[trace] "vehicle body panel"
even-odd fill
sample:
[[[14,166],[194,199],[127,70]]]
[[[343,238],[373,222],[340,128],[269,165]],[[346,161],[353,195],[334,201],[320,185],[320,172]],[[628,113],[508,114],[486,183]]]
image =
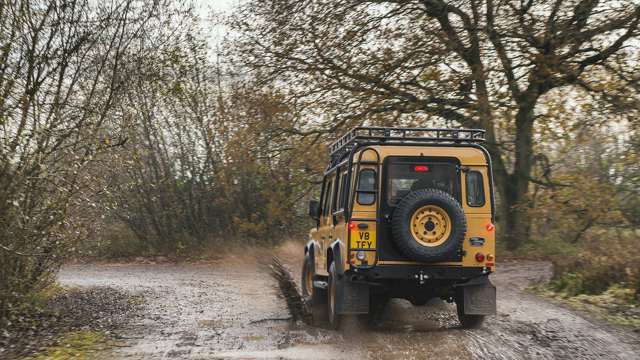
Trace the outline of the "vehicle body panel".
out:
[[[468,229],[463,246],[463,255],[461,261],[435,263],[422,263],[406,259],[396,254],[396,258],[377,259],[378,255],[375,251],[367,251],[366,263],[382,265],[419,264],[426,266],[441,265],[479,267],[488,267],[490,272],[495,270],[495,261],[476,262],[475,253],[495,254],[495,232],[487,229],[487,225],[492,223],[493,214],[492,207],[492,200],[489,195],[482,206],[470,206],[465,200],[467,191],[466,186],[466,177],[469,171],[477,171],[482,175],[483,187],[488,194],[492,186],[489,164],[486,154],[481,148],[468,146],[437,146],[429,144],[417,146],[381,145],[363,147],[354,154],[354,159],[360,158],[361,164],[359,170],[371,169],[376,171],[378,192],[376,201],[369,205],[362,205],[353,200],[351,219],[354,224],[367,223],[370,229],[377,235],[376,248],[366,250],[377,250],[382,246],[393,247],[389,232],[377,228],[381,207],[384,181],[383,165],[387,157],[404,157],[452,158],[457,160],[461,169],[460,176],[461,203],[467,219]],[[350,199],[354,197],[354,189],[357,182],[356,166],[355,160],[351,167],[353,181],[349,181],[347,185],[339,180],[347,176],[348,160],[326,171],[323,186],[321,209],[331,209],[331,214],[323,214],[319,221],[319,226],[310,233],[310,237],[318,242],[320,255],[316,255],[316,270],[318,275],[327,275],[326,265],[332,251],[329,245],[337,240],[343,244],[340,256],[344,270],[348,270],[355,266],[348,260],[353,258],[352,251],[363,248],[357,246],[357,241],[350,236],[349,225],[344,216],[344,210],[337,208],[341,186],[349,187],[348,195]],[[373,150],[379,154],[379,160],[369,153]],[[481,238],[485,241],[470,242],[471,238]],[[323,193],[328,189],[333,190],[329,197]],[[325,199],[331,201],[330,205],[325,203]]]

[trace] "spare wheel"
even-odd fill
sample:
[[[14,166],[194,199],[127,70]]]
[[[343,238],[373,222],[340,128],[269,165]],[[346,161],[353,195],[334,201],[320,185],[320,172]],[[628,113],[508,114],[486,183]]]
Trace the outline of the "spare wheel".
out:
[[[392,234],[395,243],[402,254],[413,260],[425,262],[450,261],[459,258],[459,253],[466,234],[467,226],[464,212],[459,202],[446,192],[436,189],[420,189],[409,193],[398,204],[392,216]]]

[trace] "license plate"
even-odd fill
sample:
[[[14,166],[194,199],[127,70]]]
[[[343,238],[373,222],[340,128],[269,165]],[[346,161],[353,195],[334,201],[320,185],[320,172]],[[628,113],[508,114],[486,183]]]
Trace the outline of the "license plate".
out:
[[[373,230],[369,230],[353,229],[351,236],[351,247],[359,249],[376,249],[376,232]]]

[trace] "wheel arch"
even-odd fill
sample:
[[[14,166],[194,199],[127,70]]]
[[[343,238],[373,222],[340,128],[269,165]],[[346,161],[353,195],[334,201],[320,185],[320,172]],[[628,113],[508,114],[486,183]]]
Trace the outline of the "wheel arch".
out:
[[[344,274],[344,268],[342,260],[342,251],[344,247],[343,243],[340,239],[336,239],[333,243],[331,243],[327,250],[327,256],[326,269],[328,273],[329,267],[332,261],[335,262],[336,270],[337,274],[341,275]]]
[[[312,240],[308,241],[304,248],[304,252],[305,256],[308,254],[315,268],[315,255],[318,250],[317,249],[319,248],[319,244],[315,240]]]

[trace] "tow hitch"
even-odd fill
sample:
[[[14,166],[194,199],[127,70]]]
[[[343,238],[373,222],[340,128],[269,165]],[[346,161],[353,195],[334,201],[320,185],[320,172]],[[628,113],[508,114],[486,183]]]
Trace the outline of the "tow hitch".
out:
[[[421,271],[413,276],[415,277],[413,278],[417,279],[420,285],[424,285],[426,280],[427,280],[431,277],[427,274],[423,274],[425,273],[422,271]]]

